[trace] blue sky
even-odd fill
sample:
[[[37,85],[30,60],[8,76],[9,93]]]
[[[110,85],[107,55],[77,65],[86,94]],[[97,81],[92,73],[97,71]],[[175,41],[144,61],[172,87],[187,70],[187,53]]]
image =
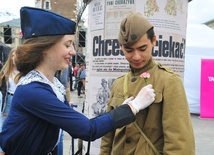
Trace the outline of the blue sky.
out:
[[[188,5],[188,23],[203,23],[208,21],[214,19],[214,8],[213,10],[214,4],[214,0],[192,0]],[[18,19],[19,16],[19,11],[20,7],[25,6],[34,6],[34,0],[0,0],[0,12],[8,11],[9,12],[15,14]]]

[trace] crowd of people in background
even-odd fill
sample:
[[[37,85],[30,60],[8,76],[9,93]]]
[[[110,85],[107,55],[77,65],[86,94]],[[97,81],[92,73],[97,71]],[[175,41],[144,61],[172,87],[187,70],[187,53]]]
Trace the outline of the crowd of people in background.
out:
[[[81,94],[84,94],[85,92],[85,86],[86,70],[86,65],[83,63],[72,64],[72,62],[70,62],[69,69],[69,75],[70,91],[72,91],[77,90],[77,94],[78,98],[82,98]]]

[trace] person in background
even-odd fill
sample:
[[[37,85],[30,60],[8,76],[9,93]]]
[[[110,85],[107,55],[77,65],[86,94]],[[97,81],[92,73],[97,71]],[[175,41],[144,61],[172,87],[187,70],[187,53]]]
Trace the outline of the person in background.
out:
[[[82,82],[82,92],[84,95],[85,91],[85,87],[86,73],[86,67],[84,64],[82,70],[80,74],[80,79]]]
[[[75,79],[74,89],[77,89],[78,87],[78,83],[77,72],[79,69],[79,64],[76,64],[73,70],[73,75]]]
[[[5,64],[3,66],[0,72],[0,83],[1,97],[1,114],[0,119],[1,117],[0,124],[0,130],[1,132],[1,127],[6,117],[7,117],[10,110],[11,105],[14,93],[16,89],[16,84],[14,80],[15,77],[18,73],[15,63],[15,60],[14,62],[16,48],[12,49]],[[0,152],[2,152],[1,148],[0,147]]]
[[[12,49],[5,64],[2,68],[0,72],[0,89],[3,95],[3,99],[2,101],[3,105],[2,108],[3,113],[3,117],[6,118],[9,112],[11,104],[13,97],[13,95],[16,89],[16,84],[14,80],[15,77],[18,73],[14,60],[16,48],[15,48],[13,49]]]
[[[75,90],[73,88],[73,69],[74,71],[72,62],[70,62],[69,69],[69,73],[70,87],[70,91],[71,91]]]
[[[2,93],[0,90],[0,131],[1,133],[2,123],[3,123],[2,112],[3,107],[1,106],[3,106],[2,101]],[[2,69],[3,65],[1,61],[0,62],[0,71]],[[3,155],[3,152],[0,146],[0,155]]]
[[[83,85],[83,83],[81,79],[80,78],[81,73],[82,71],[85,67],[85,65],[84,64],[80,64],[79,67],[78,71],[77,72],[77,77],[76,75],[78,84],[77,87],[77,92],[78,98],[82,98],[81,93]]]
[[[136,96],[139,92],[142,86],[147,85],[146,80],[140,76],[147,78],[148,84],[152,84],[154,88],[156,96],[154,103],[149,106],[149,107],[142,110],[135,116],[136,120],[135,122],[109,133],[102,137],[100,155],[160,155],[160,154],[167,155],[195,155],[195,145],[193,129],[187,100],[182,80],[179,76],[168,68],[161,65],[162,64],[154,62],[152,55],[152,51],[156,43],[156,38],[153,25],[140,13],[131,13],[121,21],[119,35],[118,39],[120,47],[124,54],[126,59],[129,63],[130,67],[130,72],[122,76],[115,80],[111,90],[110,101],[109,100],[107,111],[111,111],[120,105],[127,97]]]
[[[68,68],[63,70],[57,71],[57,73],[55,75],[56,77],[62,84],[63,85],[66,92],[66,98],[68,101],[69,103],[70,101],[70,95],[69,80],[69,65]],[[62,129],[59,141],[57,146],[53,153],[54,154],[59,155],[63,155],[63,145],[64,133]]]
[[[2,98],[2,92],[0,90],[0,120],[1,118],[1,114],[3,109]],[[2,69],[3,65],[1,61],[0,62],[0,71]],[[0,122],[1,124],[1,119]],[[1,129],[1,125],[0,127]]]
[[[16,67],[20,72],[16,77],[17,87],[13,97],[10,113],[4,122],[2,130],[0,134],[0,146],[7,155],[51,155],[57,145],[59,136],[61,133],[61,129],[74,138],[79,138],[85,141],[94,141],[107,133],[135,121],[135,115],[141,110],[152,104],[155,98],[155,94],[151,84],[141,88],[143,89],[134,97],[129,98],[123,102],[119,100],[116,103],[122,102],[123,104],[117,108],[96,118],[90,119],[71,108],[65,96],[65,91],[64,87],[59,80],[55,77],[55,73],[59,70],[67,69],[71,56],[75,55],[75,51],[73,46],[76,23],[71,20],[52,12],[38,8],[26,7],[20,9],[21,28],[23,35],[23,42],[16,50]]]
[[[70,89],[69,85],[70,83],[69,72],[69,68],[66,68],[66,69],[59,71],[59,75],[60,73],[58,80],[59,78],[59,80],[63,85],[66,91],[66,98],[69,102],[70,100]]]
[[[2,69],[3,65],[2,61],[0,61],[0,71]]]

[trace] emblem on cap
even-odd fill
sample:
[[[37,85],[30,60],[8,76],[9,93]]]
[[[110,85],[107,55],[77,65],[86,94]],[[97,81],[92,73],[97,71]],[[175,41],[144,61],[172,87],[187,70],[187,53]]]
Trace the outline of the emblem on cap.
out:
[[[137,35],[136,34],[132,34],[131,37],[131,38],[133,41],[137,39]]]

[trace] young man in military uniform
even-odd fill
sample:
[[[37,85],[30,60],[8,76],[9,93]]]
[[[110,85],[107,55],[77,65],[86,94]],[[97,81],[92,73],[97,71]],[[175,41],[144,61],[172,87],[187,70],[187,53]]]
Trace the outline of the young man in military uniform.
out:
[[[181,78],[175,73],[169,69],[154,61],[152,57],[152,50],[156,42],[156,37],[153,29],[153,25],[139,13],[132,13],[122,20],[120,27],[119,38],[120,47],[130,65],[130,73],[116,79],[112,87],[110,99],[107,110],[107,112],[119,106],[118,103],[122,103],[127,98],[131,96],[136,96],[142,86],[146,85],[145,81],[139,76],[146,71],[151,75],[147,82],[153,85],[156,96],[155,101],[147,108],[139,112],[136,116],[136,121],[133,123],[109,133],[102,138],[100,155],[156,155],[160,154],[169,155],[195,155],[195,146],[193,130],[186,96],[183,84]]]

